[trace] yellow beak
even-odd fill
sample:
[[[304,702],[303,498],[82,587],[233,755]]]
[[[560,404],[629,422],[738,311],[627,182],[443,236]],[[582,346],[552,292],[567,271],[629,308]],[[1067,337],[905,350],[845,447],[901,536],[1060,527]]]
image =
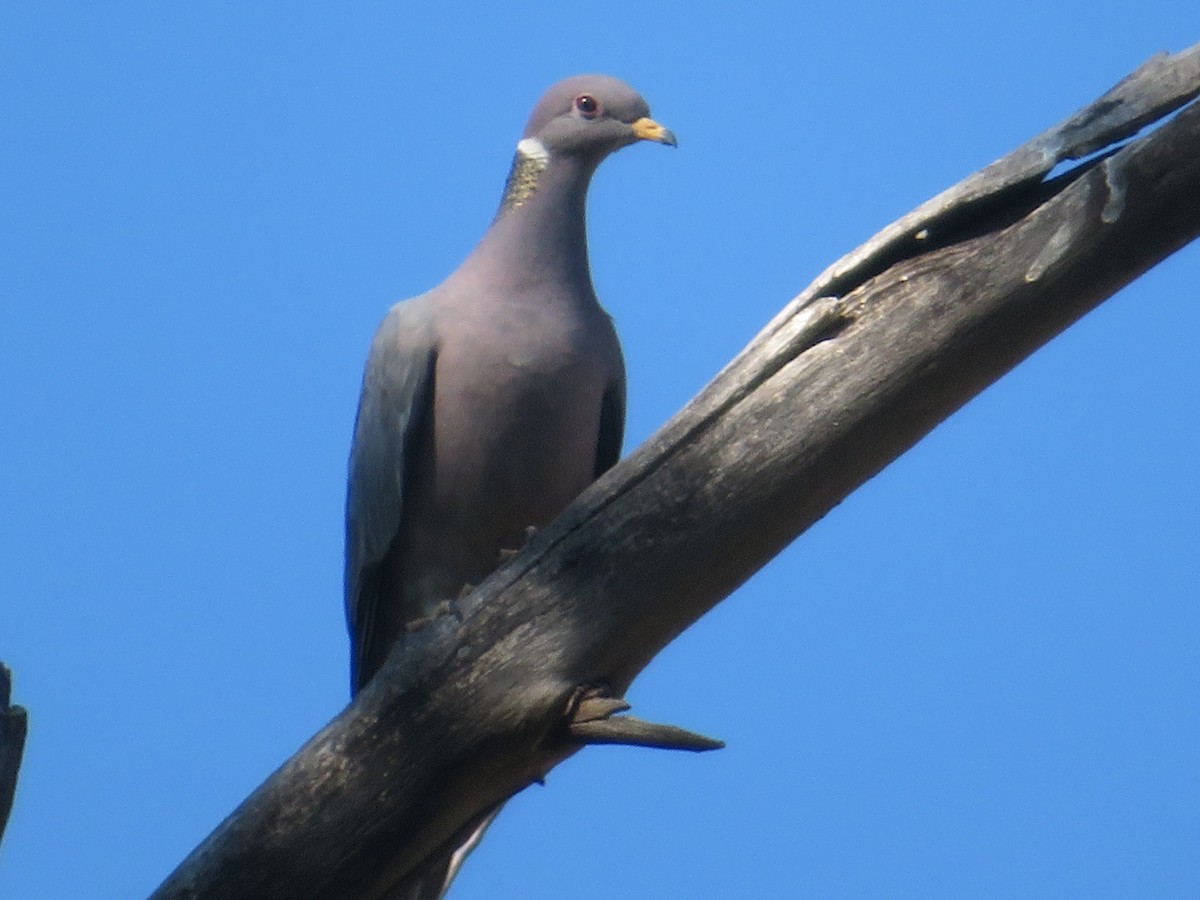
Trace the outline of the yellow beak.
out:
[[[631,126],[633,133],[638,140],[650,140],[674,147],[678,146],[676,137],[671,131],[652,119],[644,117],[633,122]]]

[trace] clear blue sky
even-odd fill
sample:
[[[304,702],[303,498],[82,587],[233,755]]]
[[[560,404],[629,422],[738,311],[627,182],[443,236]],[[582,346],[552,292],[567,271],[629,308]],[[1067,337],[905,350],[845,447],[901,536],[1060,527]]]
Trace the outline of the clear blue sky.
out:
[[[6,421],[0,446],[0,650],[32,722],[17,803],[0,859],[0,897],[42,900],[144,896],[253,788],[347,701],[347,652],[340,596],[343,465],[369,335],[391,301],[429,288],[457,265],[490,220],[527,110],[547,83],[580,71],[603,71],[630,80],[681,139],[678,151],[647,145],[624,150],[598,173],[589,208],[594,280],[624,340],[630,373],[629,448],[646,438],[826,265],[902,213],[1087,103],[1151,54],[1200,41],[1195,0],[1145,3],[843,4],[827,11],[793,3],[734,6],[648,2],[498,5],[123,3],[7,4],[0,16],[0,400]],[[1183,250],[1004,378],[853,496],[655,660],[629,695],[639,713],[725,738],[726,751],[700,756],[605,748],[582,752],[510,805],[459,881],[454,898],[1200,896],[1200,361],[1200,247]]]

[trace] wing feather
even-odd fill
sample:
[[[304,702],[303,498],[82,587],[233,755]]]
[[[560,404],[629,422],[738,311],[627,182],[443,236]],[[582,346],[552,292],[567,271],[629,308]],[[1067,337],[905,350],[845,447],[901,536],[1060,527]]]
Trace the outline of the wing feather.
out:
[[[433,320],[425,295],[394,305],[375,333],[365,369],[348,465],[344,586],[347,621],[351,636],[351,688],[354,693],[375,673],[362,670],[363,660],[375,637],[375,625],[383,598],[383,564],[403,525],[404,501],[414,463],[418,432],[430,418],[436,353]]]

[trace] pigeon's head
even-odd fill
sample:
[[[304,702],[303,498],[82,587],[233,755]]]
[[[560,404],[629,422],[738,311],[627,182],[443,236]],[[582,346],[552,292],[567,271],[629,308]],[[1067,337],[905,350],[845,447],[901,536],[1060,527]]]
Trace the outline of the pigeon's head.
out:
[[[571,155],[595,163],[620,148],[644,139],[676,147],[677,142],[672,132],[650,118],[648,104],[636,91],[620,80],[602,75],[580,75],[563,80],[549,88],[534,107],[518,149],[530,157],[543,157],[547,162],[559,156]]]
[[[676,146],[676,139],[670,131],[649,117],[649,106],[636,91],[620,80],[602,75],[582,75],[566,79],[552,86],[536,104],[517,147],[497,218],[524,204],[540,190],[548,176],[582,194],[597,165],[613,151],[642,140]]]

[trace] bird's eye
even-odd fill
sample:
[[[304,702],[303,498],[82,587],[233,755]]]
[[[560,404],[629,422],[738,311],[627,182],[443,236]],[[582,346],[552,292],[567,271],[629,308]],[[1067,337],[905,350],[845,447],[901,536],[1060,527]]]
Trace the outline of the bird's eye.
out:
[[[599,115],[600,109],[600,103],[591,95],[583,94],[576,97],[574,101],[574,106],[583,117],[587,119],[594,119]]]

